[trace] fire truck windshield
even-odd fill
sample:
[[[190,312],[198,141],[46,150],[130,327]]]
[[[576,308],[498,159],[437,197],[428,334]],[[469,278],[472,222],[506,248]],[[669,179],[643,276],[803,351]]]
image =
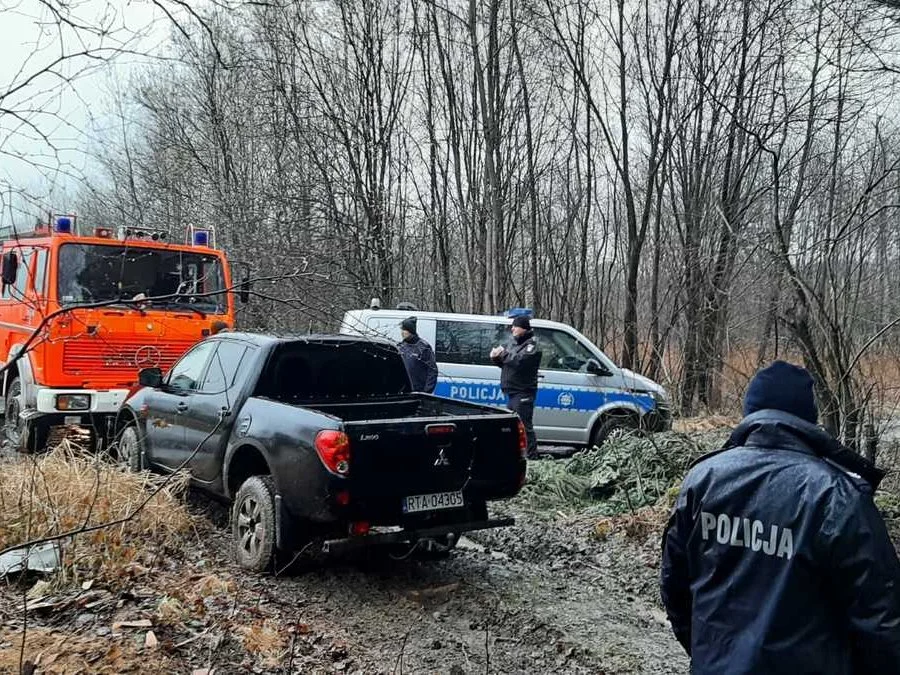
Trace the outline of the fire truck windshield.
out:
[[[67,243],[60,246],[58,268],[58,296],[61,305],[140,299],[141,293],[149,301],[142,309],[160,309],[194,311],[219,314],[227,311],[224,277],[219,258],[214,255],[195,252],[117,245],[102,245]]]

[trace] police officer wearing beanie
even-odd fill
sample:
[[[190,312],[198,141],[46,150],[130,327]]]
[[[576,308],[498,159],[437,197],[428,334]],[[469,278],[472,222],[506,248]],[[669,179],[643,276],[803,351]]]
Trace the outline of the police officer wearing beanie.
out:
[[[848,450],[818,426],[812,379],[805,369],[778,360],[753,378],[745,395],[744,418],[722,449],[696,461],[686,477],[664,535],[661,580],[662,599],[677,639],[691,656],[694,675],[818,673],[824,675],[900,673],[900,563],[872,496],[884,474],[868,461]]]
[[[533,426],[533,416],[538,384],[538,371],[541,358],[541,353],[534,338],[529,318],[523,314],[514,318],[511,329],[513,342],[509,347],[497,346],[489,353],[493,362],[501,368],[501,389],[508,398],[508,407],[519,415],[525,427],[528,447],[528,459],[537,458],[537,444]]]
[[[417,334],[417,321],[415,317],[408,317],[401,322],[401,332],[402,340],[398,347],[411,381],[413,391],[433,393],[436,387],[438,372],[435,355],[431,346]]]

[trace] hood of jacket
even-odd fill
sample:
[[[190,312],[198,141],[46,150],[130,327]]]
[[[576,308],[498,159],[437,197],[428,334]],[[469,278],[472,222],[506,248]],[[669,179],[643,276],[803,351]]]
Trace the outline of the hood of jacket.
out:
[[[758,411],[744,418],[731,434],[723,450],[741,446],[770,448],[801,452],[817,456],[864,480],[871,485],[873,490],[878,488],[885,475],[884,471],[878,468],[871,462],[843,445],[823,428],[785,411],[767,409]]]

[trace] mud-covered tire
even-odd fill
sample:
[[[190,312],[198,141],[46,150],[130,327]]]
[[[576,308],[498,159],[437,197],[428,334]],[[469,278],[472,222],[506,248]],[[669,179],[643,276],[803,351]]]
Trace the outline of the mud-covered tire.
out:
[[[130,424],[122,430],[115,448],[115,457],[117,465],[124,470],[131,472],[140,472],[143,468],[143,449],[142,444],[137,428],[134,424]]]
[[[276,542],[275,490],[271,476],[252,476],[245,481],[238,490],[232,507],[231,524],[235,560],[243,568],[254,572],[265,573],[274,571],[277,551]]]
[[[14,377],[11,381],[7,390],[0,434],[3,444],[18,452],[36,452],[45,449],[48,434],[48,430],[45,426],[34,421],[29,424],[22,420],[19,415],[25,408],[22,384],[20,377]]]
[[[608,440],[612,437],[623,435],[632,436],[640,433],[637,420],[633,417],[625,415],[609,416],[597,426],[592,435],[590,447],[600,447]]]

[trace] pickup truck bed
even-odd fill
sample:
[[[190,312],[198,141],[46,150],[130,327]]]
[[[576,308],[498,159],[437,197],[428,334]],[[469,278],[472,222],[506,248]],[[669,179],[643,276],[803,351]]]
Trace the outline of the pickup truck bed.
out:
[[[199,486],[233,502],[232,522],[238,561],[250,569],[266,569],[278,552],[306,548],[319,539],[328,550],[402,540],[413,545],[424,536],[446,543],[466,531],[509,524],[488,518],[487,502],[516,495],[525,480],[524,429],[515,414],[501,409],[411,392],[403,362],[393,344],[367,338],[329,337],[280,338],[224,332],[199,344],[165,375],[152,370],[142,373],[144,386],[127,399],[119,420],[121,458],[133,468],[147,467],[169,472],[186,466]],[[134,446],[141,461],[134,463]]]

